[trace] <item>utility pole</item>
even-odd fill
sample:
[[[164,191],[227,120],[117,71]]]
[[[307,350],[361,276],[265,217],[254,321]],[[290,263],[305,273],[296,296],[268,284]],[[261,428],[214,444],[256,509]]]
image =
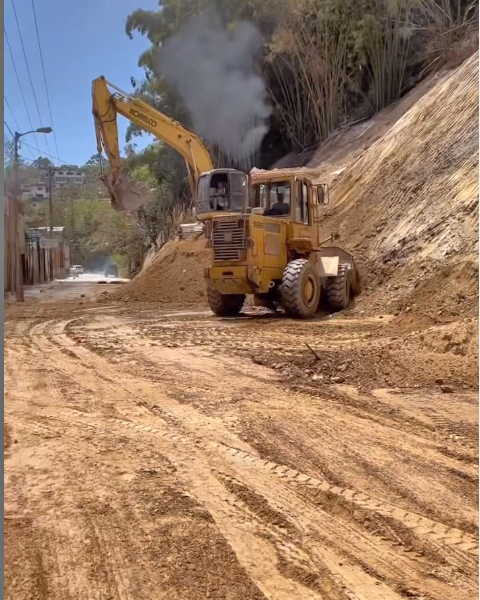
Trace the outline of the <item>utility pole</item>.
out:
[[[19,179],[19,142],[21,135],[17,132],[15,132],[14,137],[14,208],[13,206],[15,229],[15,290],[16,300],[19,302],[24,302],[24,292],[22,268],[19,241],[19,215],[18,204],[20,200]]]
[[[19,226],[20,222],[19,215],[22,214],[18,209],[20,201],[19,174],[19,152],[20,138],[31,133],[40,133],[47,134],[52,132],[52,127],[41,127],[35,130],[28,131],[24,133],[14,132],[14,184],[15,188],[14,193],[15,238],[15,255],[16,269],[15,285],[17,301],[24,302],[24,292],[23,269],[20,250],[19,239],[19,235],[24,235],[24,231],[19,231]]]
[[[52,199],[53,193],[53,180],[55,168],[49,165],[48,169],[49,191],[49,238],[53,240],[53,203]],[[50,246],[49,251],[50,280],[54,279],[53,278],[53,262],[52,249]]]
[[[49,230],[50,234],[49,237],[53,239],[53,203],[52,199],[53,191],[53,179],[55,168],[49,165],[48,169],[49,191]]]

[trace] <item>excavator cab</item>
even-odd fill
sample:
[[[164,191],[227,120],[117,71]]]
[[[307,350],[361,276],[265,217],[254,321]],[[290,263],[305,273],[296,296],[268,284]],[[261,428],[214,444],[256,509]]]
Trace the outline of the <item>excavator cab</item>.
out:
[[[198,180],[195,206],[197,219],[201,221],[209,220],[217,214],[242,213],[246,212],[248,203],[248,179],[247,175],[234,169],[215,169],[208,172],[201,174]]]

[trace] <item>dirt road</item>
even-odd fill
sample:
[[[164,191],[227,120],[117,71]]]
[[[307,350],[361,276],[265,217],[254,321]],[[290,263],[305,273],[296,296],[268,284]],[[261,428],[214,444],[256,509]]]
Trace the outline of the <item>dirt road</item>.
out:
[[[314,377],[299,379],[280,364],[265,367],[267,355],[294,356],[306,342],[319,351],[326,348],[348,349],[361,342],[379,322],[341,317],[304,323],[265,317],[218,320],[208,313],[160,313],[158,309],[64,304],[7,313],[5,347],[5,590],[7,599],[228,599],[232,600],[273,599],[397,600],[407,598],[468,600],[478,593],[478,396],[465,388],[448,395],[435,388],[369,389]]]

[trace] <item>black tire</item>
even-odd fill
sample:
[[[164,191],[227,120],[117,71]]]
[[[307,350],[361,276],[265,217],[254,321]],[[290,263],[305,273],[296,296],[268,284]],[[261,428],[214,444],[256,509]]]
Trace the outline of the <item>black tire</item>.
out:
[[[283,275],[282,284],[281,305],[288,314],[293,317],[306,319],[315,317],[318,308],[321,288],[319,278],[317,272],[309,261],[305,259],[296,259],[287,264]]]
[[[326,285],[326,299],[329,308],[335,312],[347,309],[350,304],[352,298],[351,277],[351,270],[348,264],[340,264],[339,267],[337,276],[327,278]]]
[[[223,317],[231,317],[236,316],[241,312],[245,299],[246,295],[224,295],[211,286],[207,286],[207,297],[208,303],[212,311],[216,316]]]

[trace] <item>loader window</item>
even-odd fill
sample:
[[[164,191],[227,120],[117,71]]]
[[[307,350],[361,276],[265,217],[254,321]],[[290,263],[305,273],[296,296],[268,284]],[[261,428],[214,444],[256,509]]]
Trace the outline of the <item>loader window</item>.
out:
[[[286,216],[290,214],[290,183],[282,181],[277,183],[258,184],[254,186],[254,195],[255,207],[262,207],[265,209],[264,214],[266,216]]]
[[[266,184],[260,184],[255,186],[254,187],[254,207],[257,208],[261,207],[263,208],[267,208],[268,189]]]
[[[298,180],[297,184],[297,192],[296,215],[296,222],[300,223],[309,224],[308,201],[308,188],[306,184]]]

